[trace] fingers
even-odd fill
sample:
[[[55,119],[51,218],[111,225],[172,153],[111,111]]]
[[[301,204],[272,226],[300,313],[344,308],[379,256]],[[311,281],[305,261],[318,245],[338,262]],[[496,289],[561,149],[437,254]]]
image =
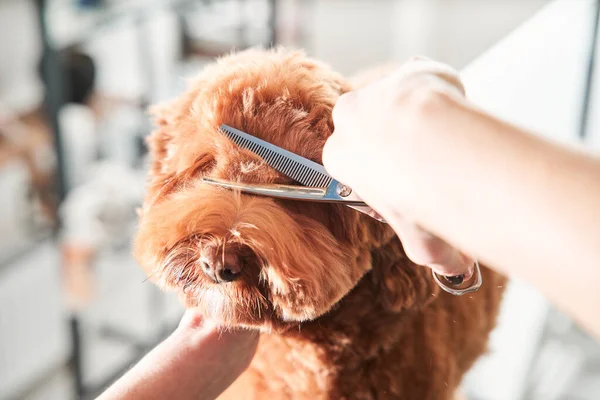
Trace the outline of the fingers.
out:
[[[197,309],[187,309],[180,322],[178,329],[183,330],[192,330],[198,335],[207,340],[221,340],[228,341],[232,340],[241,344],[255,342],[259,335],[258,331],[245,329],[225,329],[214,321],[204,317]]]
[[[355,114],[362,110],[355,100],[358,92],[352,92],[341,95],[332,111],[332,118],[335,128],[333,134],[329,137],[324,146],[322,154],[322,161],[329,174],[333,176],[338,180],[352,186],[357,181],[362,181],[362,175],[366,172],[356,160],[357,153],[355,148],[356,144],[355,136],[356,132],[355,121],[356,123]],[[364,133],[361,129],[360,132]]]
[[[202,315],[197,309],[192,308],[186,310],[179,324],[178,329],[183,330],[192,330],[203,336],[209,336],[216,334],[223,337],[228,336],[234,337],[237,335],[251,337],[258,336],[258,331],[242,329],[237,330],[235,329],[225,329],[214,321]]]
[[[181,368],[186,370],[193,369],[192,377],[194,382],[194,388],[201,394],[199,398],[216,398],[228,388],[249,366],[255,354],[259,339],[259,331],[229,329],[225,330],[212,321],[203,317],[197,310],[189,309],[184,315],[177,330],[168,339],[172,345],[176,347],[175,353],[180,354],[178,358],[183,359],[187,365]]]
[[[227,369],[234,377],[242,373],[249,365],[255,353],[260,335],[258,331],[245,329],[224,329],[213,321],[203,317],[196,309],[188,309],[184,314],[178,328],[179,333],[187,338],[192,347],[201,352],[203,358],[213,358],[221,360],[221,362],[228,365]]]
[[[185,311],[185,312],[179,324],[178,329],[184,329],[188,328],[197,329],[202,328],[206,325],[206,321],[203,317],[197,310],[193,309],[189,309]]]
[[[333,134],[325,143],[322,154],[322,161],[324,166],[329,173],[333,176],[339,177],[337,178],[341,180],[340,173],[342,173],[343,168],[337,168],[343,164],[339,161],[341,153],[344,146],[343,143],[343,136]]]
[[[329,174],[334,177],[339,181],[352,186],[352,185],[360,173],[357,169],[354,161],[350,158],[354,153],[344,135],[337,135],[333,134],[326,142],[323,148],[322,159],[323,165]]]
[[[244,371],[248,368],[255,354],[260,336],[258,331],[254,330],[241,329],[237,330],[223,330],[215,325],[211,325],[205,332],[204,347],[212,350],[219,361],[223,370],[232,381]],[[227,386],[231,382],[226,382]]]
[[[394,222],[394,228],[401,240],[404,248],[407,255],[414,263],[432,268],[437,273],[444,276],[450,276],[465,275],[466,280],[473,275],[474,259],[463,254],[441,239],[427,232],[410,222],[406,221]]]
[[[422,111],[429,103],[420,100],[432,98],[427,94],[458,93],[464,96],[464,89],[457,71],[448,65],[422,57],[414,57],[391,74],[360,89],[340,96],[332,111],[334,131],[325,144],[322,157],[324,166],[332,176],[351,187],[371,206],[386,216],[390,216],[389,208],[398,207],[401,213],[416,209],[415,199],[412,195],[410,177],[406,174],[393,176],[404,180],[389,188],[389,171],[409,171],[418,168],[422,158],[413,156],[418,149],[427,150],[428,115]],[[473,273],[474,259],[466,256],[441,239],[426,232],[412,222],[401,221],[393,226],[399,235],[410,259],[414,262],[431,268],[440,275],[449,276],[465,275],[468,279]]]

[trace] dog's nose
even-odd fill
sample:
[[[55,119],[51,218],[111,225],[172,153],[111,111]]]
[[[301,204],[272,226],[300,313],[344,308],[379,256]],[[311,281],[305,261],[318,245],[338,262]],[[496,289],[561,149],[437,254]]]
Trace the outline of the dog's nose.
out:
[[[201,259],[201,266],[205,274],[212,279],[215,283],[231,282],[237,279],[241,273],[241,269],[239,256],[232,252],[211,251]]]

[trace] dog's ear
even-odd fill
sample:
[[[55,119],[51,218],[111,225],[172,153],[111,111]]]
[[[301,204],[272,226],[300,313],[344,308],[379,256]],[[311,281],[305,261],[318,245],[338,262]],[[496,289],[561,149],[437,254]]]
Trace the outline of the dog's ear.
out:
[[[174,150],[174,138],[176,134],[175,127],[177,116],[175,112],[180,107],[178,100],[154,106],[150,108],[149,112],[154,121],[155,127],[154,131],[145,139],[151,156],[150,176],[154,179],[159,179],[163,180],[172,170],[170,165]]]
[[[190,157],[189,154],[182,158],[181,150],[189,149],[189,141],[187,146],[181,144],[186,142],[186,134],[189,139],[190,133],[195,133],[198,128],[194,123],[194,119],[189,117],[195,92],[191,92],[177,99],[151,107],[149,112],[154,121],[155,129],[146,139],[150,155],[150,180],[148,184],[148,196],[153,201],[162,195],[165,195],[177,186],[179,181],[192,178],[196,171],[203,170],[214,163],[214,159],[210,154],[199,152]]]
[[[425,306],[439,294],[440,290],[433,279],[430,269],[411,262],[405,254],[399,239],[396,237],[385,245],[372,253],[372,272],[371,272],[373,288],[380,303],[383,308],[393,312],[398,312],[409,309],[417,309]]]
[[[174,142],[175,132],[174,126],[176,116],[173,111],[176,104],[166,103],[151,107],[149,110],[150,117],[154,119],[154,129],[146,139],[146,144],[148,148],[150,157],[149,174],[149,180],[147,184],[146,200],[140,213],[140,217],[144,214],[148,207],[158,199],[164,191],[164,186],[173,180],[175,172],[171,162],[175,148]]]

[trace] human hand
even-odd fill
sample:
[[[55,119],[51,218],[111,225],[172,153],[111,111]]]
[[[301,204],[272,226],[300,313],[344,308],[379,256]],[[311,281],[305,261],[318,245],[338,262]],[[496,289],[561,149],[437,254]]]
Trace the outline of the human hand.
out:
[[[210,321],[206,320],[195,309],[186,311],[177,329],[163,342],[155,348],[131,370],[105,392],[99,399],[162,399],[166,398],[187,399],[215,399],[230,386],[249,365],[255,353],[259,336],[258,332],[246,330],[232,331],[224,331]]]
[[[196,368],[200,370],[198,374],[205,382],[201,398],[215,398],[234,382],[249,366],[257,348],[259,333],[253,330],[224,330],[205,318],[196,310],[191,309],[186,311],[178,327],[171,337],[176,341],[181,341],[180,345],[192,353],[192,358],[196,364]]]
[[[446,65],[422,58],[414,58],[391,75],[362,89],[342,95],[333,110],[334,132],[327,142],[323,152],[323,162],[328,171],[337,179],[352,187],[365,201],[386,219],[402,240],[407,256],[416,264],[428,266],[439,274],[446,276],[466,275],[467,280],[473,272],[474,259],[463,254],[438,237],[426,231],[411,219],[414,202],[420,199],[411,198],[411,189],[415,185],[427,183],[416,182],[415,168],[427,168],[427,164],[435,161],[427,159],[428,148],[435,145],[435,133],[428,123],[429,119],[438,117],[435,111],[445,96],[464,97],[464,90],[457,72]],[[398,208],[402,214],[395,213]]]

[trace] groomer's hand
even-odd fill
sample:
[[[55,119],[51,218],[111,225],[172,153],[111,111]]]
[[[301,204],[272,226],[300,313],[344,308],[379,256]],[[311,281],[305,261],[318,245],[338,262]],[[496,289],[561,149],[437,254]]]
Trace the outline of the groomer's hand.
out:
[[[401,238],[408,256],[416,264],[429,266],[439,274],[451,276],[464,274],[470,276],[473,271],[474,259],[460,252],[439,238],[422,229],[406,217],[411,215],[410,201],[402,202],[408,195],[402,190],[412,187],[413,165],[426,165],[428,161],[410,162],[411,158],[423,153],[414,150],[431,144],[420,136],[427,127],[423,125],[424,115],[438,95],[464,97],[464,90],[456,71],[446,65],[422,58],[414,58],[394,73],[364,88],[342,95],[333,110],[334,133],[326,143],[323,154],[324,165],[335,178],[351,186],[364,200],[387,220]],[[407,212],[401,217],[388,211],[404,207]],[[395,180],[389,180],[389,171],[394,171]],[[402,204],[386,204],[391,199]],[[440,192],[440,202],[445,194]]]
[[[98,398],[103,400],[114,399],[126,399],[130,400],[143,399],[214,399],[227,389],[249,365],[256,350],[259,334],[254,331],[222,331],[209,321],[203,319],[201,315],[194,310],[188,310],[173,334],[155,348],[135,366]]]

